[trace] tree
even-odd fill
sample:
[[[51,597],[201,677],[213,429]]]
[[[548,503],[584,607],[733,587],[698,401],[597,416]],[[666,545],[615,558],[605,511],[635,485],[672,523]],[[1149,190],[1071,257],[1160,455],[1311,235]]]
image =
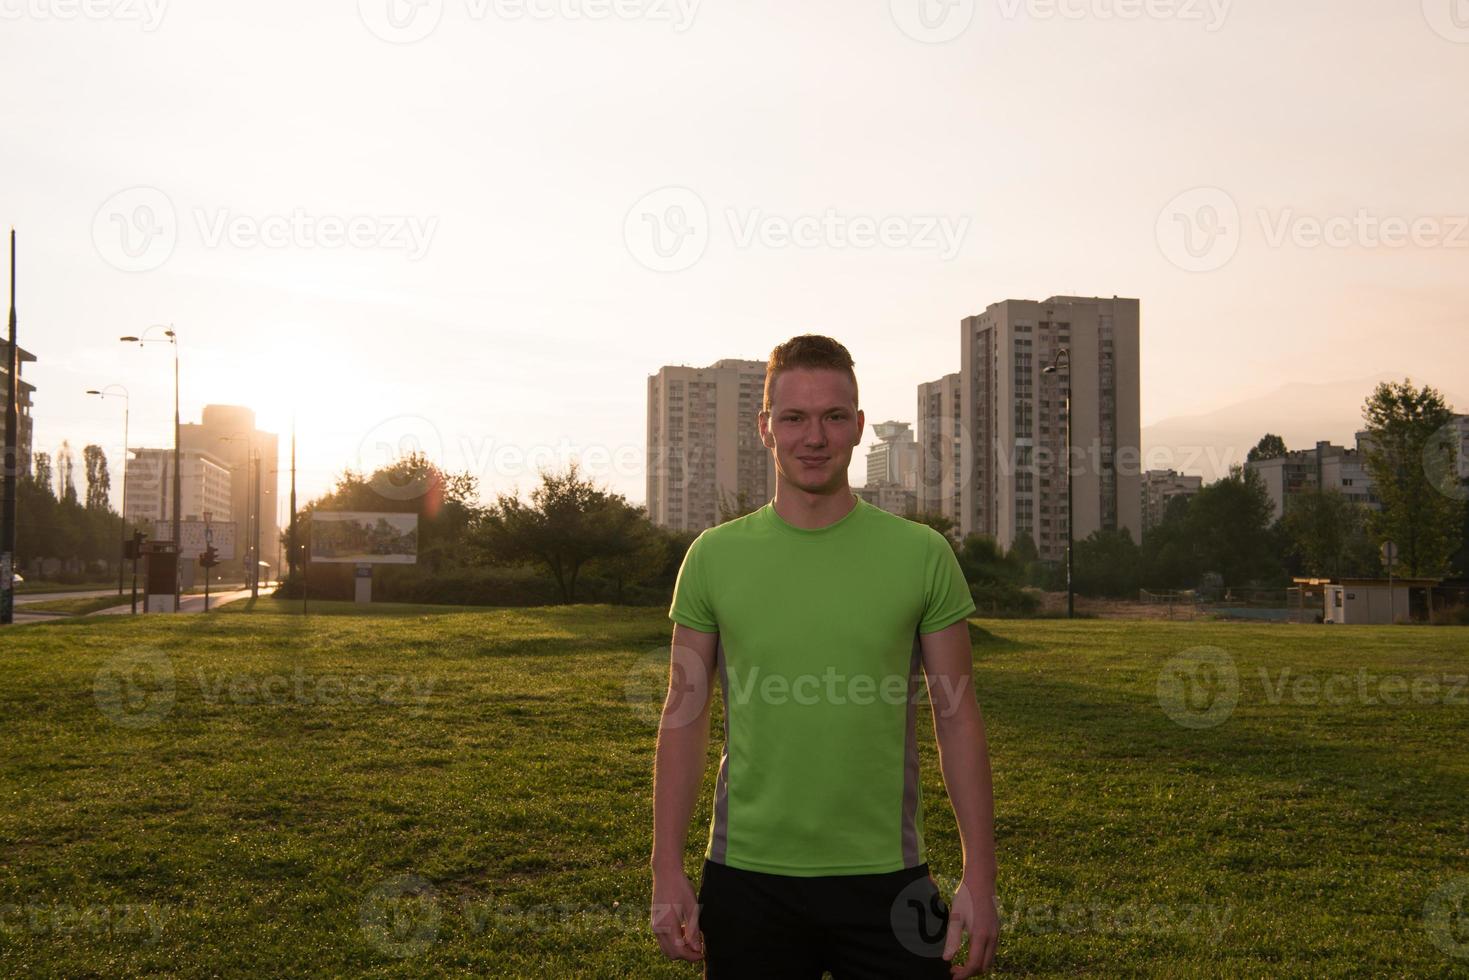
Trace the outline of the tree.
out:
[[[1391,540],[1397,545],[1396,573],[1412,576],[1433,576],[1445,574],[1461,539],[1464,502],[1436,485],[1435,472],[1445,464],[1451,473],[1455,460],[1453,443],[1438,436],[1453,420],[1454,414],[1439,392],[1428,386],[1417,388],[1408,379],[1400,383],[1382,382],[1364,404],[1364,418],[1370,438],[1365,443],[1366,464],[1382,507],[1369,522],[1376,542]]]
[[[110,479],[106,455],[100,446],[90,443],[84,449],[84,456],[86,483],[86,508],[90,511],[105,510],[109,507]]]
[[[47,493],[54,493],[52,488],[53,474],[50,453],[38,452],[33,454],[34,466],[34,478],[36,482],[46,489]]]
[[[332,490],[306,505],[299,516],[304,524],[312,512],[335,510],[404,513],[418,514],[418,565],[428,572],[442,571],[453,566],[470,564],[477,558],[466,541],[479,515],[477,480],[471,473],[450,474],[443,472],[422,452],[404,455],[368,475],[349,469],[342,472]]]
[[[952,541],[952,533],[956,523],[945,515],[935,512],[911,512],[905,515],[906,519],[932,527],[944,536]]]
[[[580,477],[575,459],[564,473],[541,471],[541,485],[531,492],[529,505],[513,494],[501,494],[480,520],[476,538],[481,551],[492,563],[513,565],[540,564],[554,577],[565,602],[575,602],[577,577],[587,562],[620,558],[636,551],[643,544],[638,525],[646,522],[642,509],[629,505],[623,496],[609,492]]]
[[[1226,585],[1239,586],[1250,582],[1284,578],[1271,530],[1273,512],[1267,489],[1256,472],[1237,465],[1230,468],[1229,475],[1201,489],[1190,501],[1186,513],[1184,534],[1199,572],[1210,571],[1220,573]]]
[[[734,495],[727,495],[724,490],[720,487],[718,504],[720,524],[754,512],[762,507],[764,503],[755,503],[747,490],[738,490]]]
[[[1253,462],[1286,456],[1288,451],[1285,443],[1281,437],[1272,433],[1267,433],[1261,439],[1247,454],[1247,462]]]
[[[669,550],[668,540],[657,528],[644,519],[631,525],[629,529],[634,544],[630,550],[610,557],[594,559],[589,563],[589,570],[613,582],[615,590],[615,601],[622,603],[624,596],[624,586],[645,583],[656,577],[664,569]],[[645,509],[637,508],[639,515],[645,517]]]
[[[1152,589],[1168,590],[1196,587],[1203,569],[1189,537],[1188,509],[1191,497],[1179,495],[1170,500],[1160,521],[1144,535],[1140,550],[1140,579],[1143,586]]]
[[[58,497],[64,502],[68,501],[75,502],[77,498],[74,476],[74,456],[68,441],[63,440],[57,457]]]
[[[1346,575],[1373,575],[1377,570],[1376,550],[1368,534],[1364,510],[1336,489],[1327,489],[1291,496],[1281,523],[1291,550],[1300,559],[1302,570],[1311,576],[1340,577]]]
[[[1139,586],[1140,552],[1126,528],[1119,530],[1098,529],[1076,544],[1073,585],[1076,592],[1083,595],[1136,598]]]

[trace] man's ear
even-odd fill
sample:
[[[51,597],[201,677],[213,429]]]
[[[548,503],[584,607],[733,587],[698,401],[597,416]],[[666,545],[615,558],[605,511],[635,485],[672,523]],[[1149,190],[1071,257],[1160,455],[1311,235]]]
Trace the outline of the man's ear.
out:
[[[856,413],[856,417],[858,422],[857,437],[856,445],[860,446],[865,426],[865,413],[859,408]]]
[[[765,411],[762,411],[757,414],[757,431],[763,445],[768,449],[773,448],[772,439],[768,431],[769,413]]]

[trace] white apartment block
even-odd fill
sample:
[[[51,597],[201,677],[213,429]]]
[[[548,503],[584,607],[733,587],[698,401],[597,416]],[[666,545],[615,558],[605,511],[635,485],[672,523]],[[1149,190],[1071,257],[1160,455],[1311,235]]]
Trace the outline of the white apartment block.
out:
[[[1030,535],[1043,559],[1060,560],[1065,556],[1067,537],[1064,390],[1071,388],[1075,535],[1078,540],[1099,529],[1126,529],[1136,542],[1141,536],[1141,474],[1139,376],[1139,304],[1136,299],[1059,296],[1042,301],[1005,300],[961,322],[961,534],[987,534],[1008,550],[1020,536]],[[1062,346],[1070,351],[1055,374],[1042,374]]]
[[[698,531],[720,523],[720,499],[732,505],[742,490],[749,505],[762,506],[774,496],[776,473],[769,451],[760,440],[757,417],[763,404],[766,361],[723,359],[708,367],[666,366],[647,378],[647,448],[646,503],[650,521],[673,530]]]
[[[1358,432],[1356,438],[1357,448],[1347,448],[1319,440],[1313,449],[1289,451],[1282,457],[1246,462],[1246,467],[1260,476],[1270,498],[1273,519],[1279,519],[1284,513],[1291,497],[1318,490],[1336,490],[1352,502],[1373,509],[1380,508],[1366,464],[1364,446],[1369,437],[1367,432]]]
[[[869,448],[866,460],[866,483],[867,487],[896,486],[916,492],[919,449],[909,422],[888,421],[872,426],[872,430],[880,441]]]
[[[136,448],[126,463],[127,520],[151,526],[154,521],[172,519],[174,450],[170,449]],[[207,512],[213,520],[231,520],[231,473],[221,460],[209,454],[185,449],[181,454],[181,519],[189,521],[203,520]]]
[[[1189,497],[1199,492],[1202,487],[1202,476],[1188,475],[1169,470],[1150,470],[1143,474],[1141,485],[1141,511],[1144,534],[1161,524],[1172,501],[1181,497]]]
[[[963,471],[961,465],[963,435],[968,432],[961,420],[962,374],[952,373],[934,381],[918,384],[917,389],[917,441],[919,449],[917,491],[917,511],[942,515],[951,520],[957,533],[961,525]]]

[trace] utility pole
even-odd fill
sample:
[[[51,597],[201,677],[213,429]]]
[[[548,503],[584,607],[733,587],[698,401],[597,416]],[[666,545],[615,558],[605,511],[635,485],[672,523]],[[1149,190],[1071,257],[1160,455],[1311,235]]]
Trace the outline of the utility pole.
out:
[[[10,300],[8,326],[7,371],[7,397],[5,411],[5,434],[3,488],[3,517],[0,521],[0,624],[11,624],[13,620],[14,590],[13,581],[15,554],[17,474],[19,469],[18,371],[20,362],[17,343],[17,318],[15,302],[16,284],[16,234],[12,227],[10,239]]]

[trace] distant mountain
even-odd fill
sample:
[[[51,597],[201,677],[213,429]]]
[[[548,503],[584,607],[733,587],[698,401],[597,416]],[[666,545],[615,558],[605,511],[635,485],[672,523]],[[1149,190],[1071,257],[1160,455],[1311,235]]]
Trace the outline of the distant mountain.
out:
[[[1266,432],[1280,434],[1289,449],[1307,449],[1321,439],[1349,447],[1355,445],[1355,433],[1363,427],[1362,405],[1380,381],[1401,381],[1406,374],[1385,372],[1380,375],[1353,380],[1316,384],[1291,382],[1263,396],[1242,401],[1202,414],[1172,417],[1141,429],[1145,469],[1174,469],[1204,476],[1206,483],[1227,474],[1230,464],[1240,463]],[[1469,412],[1469,398],[1445,389],[1429,380],[1458,412]],[[1425,384],[1425,379],[1411,378],[1415,384]]]

